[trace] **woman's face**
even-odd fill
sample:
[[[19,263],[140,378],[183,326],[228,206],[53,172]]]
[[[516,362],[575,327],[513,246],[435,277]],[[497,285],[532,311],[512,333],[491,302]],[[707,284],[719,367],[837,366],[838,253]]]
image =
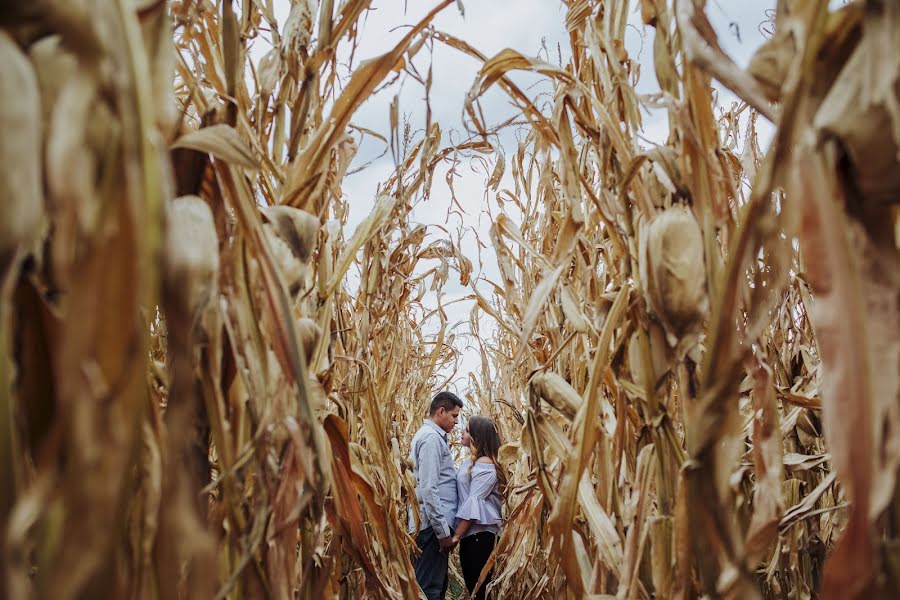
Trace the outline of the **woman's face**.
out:
[[[461,445],[465,447],[470,447],[471,443],[471,439],[469,434],[468,427],[464,427],[462,432],[461,441]]]

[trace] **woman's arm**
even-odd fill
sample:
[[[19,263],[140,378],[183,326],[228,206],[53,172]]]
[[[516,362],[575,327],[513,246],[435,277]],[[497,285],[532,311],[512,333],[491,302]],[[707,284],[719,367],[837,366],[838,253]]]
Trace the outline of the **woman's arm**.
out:
[[[455,544],[459,543],[460,539],[466,534],[472,523],[472,520],[466,519],[461,519],[458,524],[455,530],[451,541]]]

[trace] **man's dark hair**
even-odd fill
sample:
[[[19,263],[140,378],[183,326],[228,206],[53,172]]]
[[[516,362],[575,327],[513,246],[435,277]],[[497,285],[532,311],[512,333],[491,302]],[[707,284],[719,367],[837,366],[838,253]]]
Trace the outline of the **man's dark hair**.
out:
[[[447,391],[441,391],[433,399],[430,405],[429,416],[434,416],[440,407],[447,411],[451,411],[454,405],[463,408],[463,402],[459,397],[452,393]]]

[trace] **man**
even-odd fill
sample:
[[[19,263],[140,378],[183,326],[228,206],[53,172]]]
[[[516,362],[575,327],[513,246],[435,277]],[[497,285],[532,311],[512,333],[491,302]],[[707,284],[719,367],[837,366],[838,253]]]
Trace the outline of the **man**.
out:
[[[453,525],[457,508],[456,472],[448,442],[448,434],[456,425],[463,401],[454,394],[445,391],[437,394],[430,404],[429,416],[413,438],[411,450],[411,460],[417,481],[416,496],[419,504],[420,526],[415,539],[421,552],[416,562],[415,572],[417,581],[429,600],[442,600],[447,590],[449,553],[455,545],[452,540]],[[415,521],[410,509],[409,533],[416,533]]]

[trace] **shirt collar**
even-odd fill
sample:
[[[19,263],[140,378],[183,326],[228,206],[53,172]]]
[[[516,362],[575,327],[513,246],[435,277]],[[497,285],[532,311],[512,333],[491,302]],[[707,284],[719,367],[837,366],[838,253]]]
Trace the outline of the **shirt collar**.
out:
[[[446,431],[445,431],[439,426],[430,419],[425,419],[424,422],[425,425],[429,425],[436,431],[441,435],[442,439],[446,442],[448,441],[448,435]]]

